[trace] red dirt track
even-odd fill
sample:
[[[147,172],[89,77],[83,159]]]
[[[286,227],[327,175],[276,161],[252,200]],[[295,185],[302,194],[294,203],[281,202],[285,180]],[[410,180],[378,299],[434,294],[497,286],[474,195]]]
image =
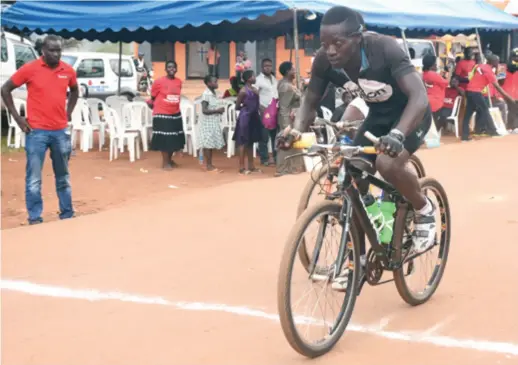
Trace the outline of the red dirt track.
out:
[[[293,222],[300,193],[309,176],[305,174],[281,178],[247,179],[207,189],[193,189],[183,195],[158,192],[148,199],[135,200],[114,209],[66,221],[2,230],[2,365],[180,364],[213,365],[289,365],[310,363],[290,348],[272,315],[276,315],[277,273],[284,241]],[[329,354],[310,362],[316,364],[483,365],[518,364],[517,264],[518,250],[518,135],[453,145],[418,152],[429,174],[444,184],[450,200],[453,226],[450,255],[443,281],[432,299],[420,307],[410,307],[401,300],[393,284],[376,287],[364,287],[352,318],[356,331],[348,331]],[[111,300],[92,300],[109,292],[119,292],[139,296],[123,300],[113,294]],[[474,340],[472,349],[466,348],[467,340]],[[146,304],[142,298],[156,298]]]

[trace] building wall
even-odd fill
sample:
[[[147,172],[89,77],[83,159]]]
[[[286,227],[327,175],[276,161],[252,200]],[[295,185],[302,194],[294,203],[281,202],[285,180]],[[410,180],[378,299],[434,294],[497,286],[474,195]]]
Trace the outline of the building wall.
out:
[[[221,77],[231,76],[235,75],[235,62],[238,49],[244,49],[248,51],[248,56],[252,58],[253,67],[256,72],[260,72],[260,63],[262,59],[267,57],[272,59],[277,76],[279,78],[278,68],[281,63],[285,61],[291,61],[295,65],[295,57],[294,50],[290,49],[292,46],[291,42],[284,37],[279,37],[274,40],[244,44],[238,44],[231,42],[226,46],[221,48],[221,57],[222,61],[228,57],[228,70],[220,71]],[[186,44],[177,42],[173,44],[169,43],[157,44],[152,44],[150,48],[151,58],[155,79],[165,75],[165,62],[170,59],[174,59],[177,62],[178,68],[177,76],[183,80],[187,79],[187,58],[188,54]],[[311,68],[311,64],[313,48],[308,47],[299,50],[301,76],[306,77]],[[135,57],[138,53],[139,45],[135,44],[134,49]],[[149,52],[147,47],[144,47],[145,53]],[[304,47],[304,41],[300,43]]]

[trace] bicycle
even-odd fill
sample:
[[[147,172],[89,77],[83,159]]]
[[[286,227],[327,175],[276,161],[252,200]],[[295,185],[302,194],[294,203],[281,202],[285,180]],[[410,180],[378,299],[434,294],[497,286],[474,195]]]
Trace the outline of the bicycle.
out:
[[[307,183],[302,192],[297,209],[296,217],[299,217],[307,208],[315,190],[319,189],[319,194],[323,193],[325,199],[331,193],[336,185],[336,179],[338,175],[338,169],[342,158],[331,153],[326,158],[335,161],[319,169],[315,166],[310,175],[310,179]],[[324,119],[317,118],[317,121],[321,123],[320,126],[313,126],[312,128],[318,136],[326,125],[331,127],[336,135],[336,140],[340,140],[343,135],[358,130],[358,124],[363,121],[350,122],[344,129],[340,130],[332,123]],[[409,159],[409,164],[414,170],[419,179],[424,178],[426,174],[424,166],[420,159],[415,155],[411,155]],[[305,244],[301,245],[301,249],[299,255],[301,260],[306,266],[309,265],[309,258]],[[321,181],[324,179],[323,184]],[[321,140],[324,138],[318,138]]]
[[[333,348],[344,332],[352,315],[356,299],[365,283],[374,286],[394,282],[399,294],[404,301],[413,306],[422,304],[429,300],[436,290],[444,273],[449,251],[451,219],[449,203],[445,190],[437,180],[429,177],[420,180],[421,190],[433,192],[437,199],[437,210],[440,214],[440,229],[434,245],[424,252],[416,253],[413,249],[411,226],[413,222],[413,209],[409,202],[390,184],[351,164],[356,160],[361,159],[358,154],[376,154],[376,147],[316,144],[310,147],[306,155],[311,157],[320,156],[326,160],[330,152],[337,150],[341,159],[338,171],[337,191],[330,193],[326,199],[308,208],[299,216],[286,241],[278,275],[278,308],[282,330],[291,347],[300,354],[311,358],[320,356],[328,352]],[[301,244],[307,229],[314,220],[318,224],[318,235],[309,265],[303,272],[310,284],[323,283],[324,288],[344,295],[337,317],[328,325],[324,318],[325,333],[323,338],[314,343],[309,343],[303,339],[295,326],[301,322],[311,326],[322,323],[308,316],[294,317],[291,295],[293,290],[291,281]],[[382,189],[388,199],[397,205],[394,215],[393,234],[389,244],[384,244],[380,242],[375,224],[371,219],[363,202],[357,184],[358,180],[365,180],[371,184]],[[437,260],[431,276],[422,292],[413,293],[405,280],[414,270],[414,260],[439,246]],[[320,261],[323,242],[329,223],[331,231],[337,227],[342,230],[337,254],[330,264],[322,266]],[[353,216],[361,225],[371,245],[367,255],[365,268],[361,268],[358,226],[350,223]],[[344,268],[348,274],[347,286],[343,294],[331,288],[329,284],[342,273]],[[384,271],[390,271],[394,274],[392,279],[381,281]],[[364,135],[376,144],[378,140],[368,132]],[[320,308],[324,316],[327,311]],[[360,277],[360,269],[364,271]]]

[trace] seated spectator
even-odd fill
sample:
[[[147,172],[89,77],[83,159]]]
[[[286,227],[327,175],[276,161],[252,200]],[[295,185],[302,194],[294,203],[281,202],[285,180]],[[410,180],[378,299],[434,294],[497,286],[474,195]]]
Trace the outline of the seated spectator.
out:
[[[443,107],[445,96],[445,92],[448,85],[448,81],[437,73],[436,56],[429,54],[423,58],[423,80],[425,84],[432,113],[433,113],[433,118],[438,132],[445,125],[439,124],[440,116],[440,111]]]
[[[223,98],[236,97],[238,96],[240,88],[239,83],[239,82],[236,76],[233,76],[229,79],[231,87],[224,92]]]

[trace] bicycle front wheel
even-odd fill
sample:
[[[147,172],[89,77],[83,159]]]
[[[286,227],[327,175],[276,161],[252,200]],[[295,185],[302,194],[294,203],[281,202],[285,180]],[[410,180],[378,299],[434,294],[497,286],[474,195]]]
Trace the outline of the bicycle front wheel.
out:
[[[291,231],[286,242],[281,262],[278,279],[278,308],[282,330],[286,338],[293,349],[304,356],[312,358],[320,356],[328,352],[333,348],[344,332],[352,314],[356,298],[360,269],[358,232],[353,224],[349,232],[344,232],[343,226],[340,222],[341,203],[324,200],[308,208],[298,219]],[[306,241],[311,241],[310,234],[314,223],[318,232],[316,245],[311,256],[312,270],[308,273],[307,267],[302,266],[298,257],[300,246]],[[344,251],[342,268],[347,268],[347,286],[344,291],[335,291],[331,286],[337,266],[337,256],[343,241]],[[302,314],[297,314],[303,299],[310,299],[314,295],[323,294],[324,304],[319,301],[323,298],[318,298],[308,314],[308,305]],[[334,231],[339,239],[336,246],[326,240],[328,232],[332,238]],[[305,287],[302,297],[298,299],[293,298],[297,293],[297,283]],[[314,330],[319,335],[315,340],[308,339],[310,330]],[[327,299],[335,295],[339,296],[329,303]],[[318,313],[323,318],[315,318]],[[299,327],[305,327],[305,331],[301,331]],[[301,270],[297,272],[297,264]]]
[[[297,209],[297,218],[312,204],[322,200],[329,194],[335,190],[337,181],[336,177],[338,173],[338,168],[332,167],[330,173],[327,166],[322,166],[320,169],[311,171],[310,179],[307,183],[301,195]],[[307,248],[303,238],[303,244],[300,245],[299,253],[299,257],[302,263],[306,268],[309,267],[310,260]]]

